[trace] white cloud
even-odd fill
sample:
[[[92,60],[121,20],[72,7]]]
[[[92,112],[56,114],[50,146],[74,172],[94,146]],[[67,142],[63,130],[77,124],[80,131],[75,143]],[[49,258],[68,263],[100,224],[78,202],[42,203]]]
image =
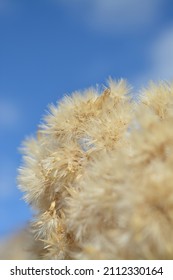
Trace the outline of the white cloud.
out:
[[[3,98],[4,99],[0,99],[0,128],[6,129],[11,128],[9,129],[13,128],[12,129],[18,126],[20,123],[21,116],[19,106],[13,102],[5,99]]]
[[[82,20],[90,27],[98,31],[104,32],[120,32],[125,31],[125,32],[138,30],[153,23],[160,13],[163,0],[101,0],[58,0],[52,0],[55,2],[60,3],[70,9],[70,13],[75,13],[75,16]]]

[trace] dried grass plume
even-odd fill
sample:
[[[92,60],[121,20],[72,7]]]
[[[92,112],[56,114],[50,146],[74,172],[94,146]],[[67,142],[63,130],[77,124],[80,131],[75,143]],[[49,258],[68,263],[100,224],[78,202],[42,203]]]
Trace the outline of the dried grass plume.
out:
[[[116,82],[110,79],[107,85],[100,94],[96,89],[91,88],[82,93],[76,92],[66,97],[55,106],[51,105],[49,114],[45,116],[44,122],[39,127],[36,139],[30,139],[25,142],[22,149],[23,155],[23,163],[19,170],[19,187],[24,193],[24,198],[37,213],[33,219],[31,228],[35,244],[39,242],[39,251],[36,245],[32,247],[33,255],[41,259],[173,259],[173,108],[173,85],[166,83],[155,84],[151,83],[148,88],[143,90],[138,102],[133,101],[131,89],[124,80]]]

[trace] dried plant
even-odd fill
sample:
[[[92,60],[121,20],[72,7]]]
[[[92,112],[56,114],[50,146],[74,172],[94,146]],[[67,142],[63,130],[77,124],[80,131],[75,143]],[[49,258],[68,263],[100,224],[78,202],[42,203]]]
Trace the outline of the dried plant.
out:
[[[42,259],[173,259],[173,128],[173,85],[165,83],[151,84],[148,89],[142,91],[139,102],[134,102],[130,96],[130,88],[123,79],[116,83],[110,79],[108,85],[101,94],[96,89],[90,89],[82,93],[76,92],[70,96],[66,96],[57,106],[50,105],[50,113],[46,116],[37,133],[37,139],[28,139],[23,146],[23,164],[19,171],[19,188],[23,191],[26,202],[30,204],[36,212],[32,225],[32,233],[36,243],[40,243],[38,252],[37,245],[32,247],[33,254]]]

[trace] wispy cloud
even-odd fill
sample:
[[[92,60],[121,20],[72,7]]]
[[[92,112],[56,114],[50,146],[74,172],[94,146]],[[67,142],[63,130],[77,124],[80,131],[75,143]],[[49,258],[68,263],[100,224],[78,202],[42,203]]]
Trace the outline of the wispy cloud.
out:
[[[51,0],[65,6],[65,7],[70,9],[70,12],[75,14],[75,18],[76,17],[85,22],[89,27],[98,31],[104,32],[122,32],[135,31],[147,26],[154,22],[159,15],[161,11],[161,7],[163,0],[126,0],[82,0],[84,1],[78,0]]]
[[[11,4],[12,4],[10,0],[0,0],[0,13],[3,14],[1,13],[5,13],[10,10],[11,10]]]
[[[7,6],[7,2],[9,1],[1,0],[0,1],[0,12],[4,12],[2,11],[6,10]]]
[[[3,129],[13,129],[19,125],[21,121],[21,113],[19,107],[15,102],[8,100],[4,98],[1,98],[0,101],[0,128]]]
[[[168,28],[165,29],[159,36],[151,47],[150,53],[152,68],[151,67],[151,72],[154,77],[154,78],[159,79],[173,80],[173,25]]]
[[[139,89],[143,86],[147,86],[150,81],[156,81],[154,82],[163,81],[169,81],[169,82],[173,81],[173,28],[173,24],[172,26],[166,27],[162,31],[150,44],[146,50],[145,56],[147,57],[148,62],[148,66],[146,70],[141,74],[134,79],[134,85],[135,85],[137,89]]]
[[[15,192],[16,186],[16,178],[15,180],[16,174],[16,167],[15,162],[9,159],[1,159],[0,170],[0,199],[2,199],[6,198],[10,196]]]
[[[16,11],[17,9],[18,11],[19,5],[20,7],[19,1],[9,0],[0,0],[0,15],[7,15],[11,14],[10,15],[15,13]]]

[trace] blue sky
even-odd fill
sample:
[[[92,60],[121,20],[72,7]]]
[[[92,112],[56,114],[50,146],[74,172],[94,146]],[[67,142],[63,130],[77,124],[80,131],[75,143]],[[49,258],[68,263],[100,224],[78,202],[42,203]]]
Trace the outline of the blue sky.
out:
[[[35,134],[37,127],[46,111],[48,104],[55,103],[65,94],[99,84],[105,84],[109,76],[116,79],[125,78],[134,86],[134,94],[150,80],[172,80],[173,72],[173,4],[172,0],[46,0],[0,0],[0,222],[0,236],[4,236],[23,226],[31,216],[31,211],[21,198],[22,194],[17,190],[16,183],[17,170],[21,161],[21,156],[18,149],[25,137]]]

